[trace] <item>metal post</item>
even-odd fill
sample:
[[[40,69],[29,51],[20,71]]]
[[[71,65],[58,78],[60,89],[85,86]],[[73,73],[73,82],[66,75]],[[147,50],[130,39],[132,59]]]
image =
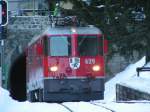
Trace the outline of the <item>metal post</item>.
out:
[[[0,66],[1,64],[0,71],[0,87],[2,87],[2,47],[1,49],[1,61]],[[0,36],[2,39],[2,29],[1,31],[2,27],[0,23]],[[2,7],[1,5],[0,14],[1,14],[0,17],[2,14]],[[2,16],[1,18],[1,24],[2,22]],[[0,0],[1,3],[3,1],[1,0]]]
[[[2,87],[2,67],[0,67],[0,87]],[[2,60],[2,59],[1,58],[1,60]],[[1,64],[2,66],[2,63]]]
[[[35,15],[35,0],[33,0],[33,9],[34,7],[33,11],[34,17]]]
[[[1,83],[4,88],[5,88],[6,84],[5,86],[5,82],[6,78],[5,80],[4,67],[4,40],[2,38],[1,43],[1,76],[2,80]],[[2,37],[2,32],[1,34],[1,39]]]
[[[5,64],[4,63],[6,62],[4,61],[4,38],[3,38],[3,33],[6,33],[6,32],[4,32],[4,27],[3,27],[4,25],[2,26],[3,21],[1,21],[1,23],[0,23],[0,33],[1,34],[0,37],[1,37],[1,40],[0,40],[0,46],[1,46],[1,74],[0,75],[1,75],[1,85],[2,87],[7,88],[7,78],[5,74],[5,68],[4,68],[5,67]],[[0,16],[2,18],[2,13],[0,14]],[[0,0],[2,2],[3,0]],[[7,13],[8,14],[8,12]],[[1,4],[2,5],[2,4]],[[2,9],[1,10],[2,10]],[[4,16],[5,16],[5,15]],[[6,25],[6,24],[5,25]]]

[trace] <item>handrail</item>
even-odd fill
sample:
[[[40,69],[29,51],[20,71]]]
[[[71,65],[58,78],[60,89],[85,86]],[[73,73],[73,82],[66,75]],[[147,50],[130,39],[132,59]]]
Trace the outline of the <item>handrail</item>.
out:
[[[140,74],[139,73],[141,72],[150,71],[150,67],[139,67],[136,69],[138,78]]]
[[[53,13],[53,11],[50,11],[46,9],[21,9],[19,10],[10,10],[7,12],[11,15],[16,16],[25,16],[23,15],[29,16],[27,15],[32,13],[34,16],[35,14],[40,15],[52,15]]]

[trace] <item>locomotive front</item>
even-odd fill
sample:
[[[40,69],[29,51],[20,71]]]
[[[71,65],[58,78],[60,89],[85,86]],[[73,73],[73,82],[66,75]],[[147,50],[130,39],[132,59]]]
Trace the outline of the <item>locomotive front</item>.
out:
[[[95,27],[75,27],[71,28],[67,27],[69,28],[51,28],[47,31],[47,35],[44,39],[44,44],[43,73],[43,85],[41,89],[40,87],[41,92],[40,93],[42,94],[39,94],[43,101],[79,101],[83,100],[85,101],[103,99],[104,91],[104,79],[105,75],[104,58],[104,38],[100,30]]]

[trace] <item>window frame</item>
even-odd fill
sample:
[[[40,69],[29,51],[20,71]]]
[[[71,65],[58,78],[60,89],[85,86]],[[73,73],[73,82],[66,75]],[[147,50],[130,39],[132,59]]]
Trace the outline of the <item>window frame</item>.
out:
[[[99,56],[99,55],[103,56],[104,55],[100,53],[100,48],[101,50],[102,48],[102,53],[103,51],[103,47],[101,48],[100,43],[100,38],[102,38],[102,35],[100,34],[78,34],[77,39],[77,49],[78,55],[82,57],[93,56]],[[97,49],[97,54],[95,55],[80,55],[79,48],[79,44],[78,40],[79,36],[96,36],[97,38],[97,47],[98,51]],[[102,46],[103,46],[103,42],[102,41]]]
[[[54,35],[49,35],[47,39],[47,47],[46,45],[47,49],[46,47],[47,55],[47,56],[56,57],[67,57],[72,55],[72,40],[71,35]],[[68,51],[68,55],[60,56],[52,56],[50,50],[51,45],[50,44],[50,40],[52,37],[56,37],[57,38],[59,36],[60,36],[61,39],[61,36],[67,36],[65,37],[70,38],[70,48],[68,47],[70,51],[69,53]]]

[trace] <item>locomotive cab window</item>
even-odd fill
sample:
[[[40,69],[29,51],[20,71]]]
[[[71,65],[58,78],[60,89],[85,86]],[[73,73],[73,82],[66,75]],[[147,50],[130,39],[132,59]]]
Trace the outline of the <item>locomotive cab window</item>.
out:
[[[78,39],[78,52],[80,56],[94,56],[98,55],[98,47],[99,49],[98,45],[99,41],[98,43],[98,37],[96,36],[79,36]]]
[[[50,45],[49,48],[50,46],[49,51],[49,55],[52,56],[70,56],[71,54],[71,38],[67,36],[53,36],[51,37],[50,37],[49,41]]]

